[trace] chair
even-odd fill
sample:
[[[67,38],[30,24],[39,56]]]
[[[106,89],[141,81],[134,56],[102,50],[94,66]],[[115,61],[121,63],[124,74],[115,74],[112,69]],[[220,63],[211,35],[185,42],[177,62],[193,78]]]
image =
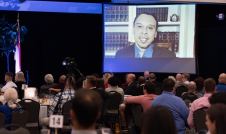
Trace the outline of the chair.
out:
[[[64,125],[70,125],[71,123],[70,110],[72,105],[72,101],[70,101],[72,100],[68,101],[65,103],[64,104],[62,108],[62,114],[64,117]]]
[[[107,93],[107,98],[104,105],[105,105],[103,117],[104,119],[104,123],[105,125],[109,125],[113,131],[115,129],[115,125],[118,121],[119,123],[119,105],[121,104],[122,100],[122,95],[119,93],[115,91],[111,91]]]
[[[26,124],[28,119],[28,112],[27,111],[23,111],[21,112],[12,112],[12,123],[15,124],[16,124],[22,127],[25,127]]]
[[[71,133],[71,123],[70,110],[72,106],[72,100],[69,100],[71,101],[67,101],[66,104],[65,102],[62,108],[62,114],[64,117],[64,121],[63,126],[64,124],[63,130],[62,128],[61,133],[64,134]]]
[[[207,129],[208,131],[206,124],[205,126],[206,116],[206,112],[208,108],[206,107],[204,107],[199,109],[195,111],[194,110],[193,116],[194,126],[197,133],[207,132]]]
[[[23,99],[25,100],[20,100],[22,101],[18,102],[24,109],[24,110],[28,112],[27,124],[25,125],[28,127],[38,127],[39,129],[39,118],[40,104],[37,102],[33,100],[29,99]]]
[[[3,113],[2,113],[0,113],[0,129],[3,125],[4,127],[5,117]]]

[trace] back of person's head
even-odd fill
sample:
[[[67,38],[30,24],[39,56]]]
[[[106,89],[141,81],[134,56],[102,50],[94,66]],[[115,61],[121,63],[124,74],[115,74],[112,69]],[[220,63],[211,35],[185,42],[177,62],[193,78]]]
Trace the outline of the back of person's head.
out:
[[[172,79],[176,84],[176,80],[174,76],[168,76],[169,79]]]
[[[169,91],[169,92],[173,91],[175,84],[175,82],[171,79],[167,78],[163,80],[163,84],[162,87],[164,91]]]
[[[226,84],[226,74],[225,73],[221,73],[219,76],[218,81],[220,83]]]
[[[183,80],[182,74],[178,73],[177,75],[176,73],[176,81],[180,82],[184,81]]]
[[[155,74],[154,73],[150,73],[149,77],[150,81],[155,81],[157,78]]]
[[[226,120],[226,105],[222,104],[215,104],[211,106],[207,111],[207,119],[206,124],[211,134],[226,134],[226,126],[225,128]],[[215,125],[214,126],[214,127],[211,126]]]
[[[97,88],[101,89],[105,89],[104,82],[105,81],[101,78],[97,78],[96,87]]]
[[[71,111],[72,118],[72,122],[79,125],[80,128],[86,129],[91,127],[95,125],[95,123],[97,120],[99,118],[102,106],[102,100],[99,94],[96,92],[92,90],[85,89],[81,89],[77,91],[74,98],[72,101],[72,113]]]
[[[66,78],[65,89],[76,89],[76,81],[73,75],[68,75]]]
[[[200,77],[197,77],[194,81],[196,84],[197,89],[195,90],[200,91],[202,91],[204,86],[204,78],[199,76]]]
[[[209,101],[211,105],[219,103],[225,104],[226,106],[226,92],[216,92],[218,93],[214,93],[210,98],[209,96]]]
[[[144,76],[140,76],[139,75],[138,80],[139,85],[146,83],[145,82],[145,77]]]
[[[87,75],[85,80],[86,84],[86,87],[85,88],[97,87],[96,86],[97,82],[97,78],[96,77],[92,75],[88,75],[88,77]]]
[[[183,72],[182,77],[184,81],[189,81],[190,79],[190,74],[186,73],[184,73]]]
[[[58,81],[59,81],[60,84],[65,84],[66,80],[66,78],[67,76],[63,74],[63,75],[60,76]]]
[[[110,77],[108,80],[108,84],[113,87],[114,87],[118,86],[119,82],[117,78],[114,76]]]
[[[18,98],[18,94],[16,90],[17,89],[11,88],[9,88],[5,90],[4,94],[4,98],[10,108],[14,108],[15,106],[14,102],[15,104]]]
[[[175,134],[177,133],[175,124],[172,113],[165,107],[161,106],[156,106],[152,107],[145,112],[143,116],[142,133],[143,134]]]
[[[196,83],[194,81],[190,81],[188,85],[188,90],[189,92],[193,92],[196,91]]]
[[[13,73],[10,72],[6,72],[5,75],[5,80],[8,81],[13,79]]]
[[[204,82],[204,87],[206,92],[209,93],[213,93],[215,91],[216,83],[214,79],[212,78],[207,78]]]
[[[26,81],[24,75],[25,74],[21,71],[19,72],[17,72],[15,76],[15,81],[16,81],[19,82],[17,81],[21,82],[25,82]]]
[[[129,73],[128,75],[127,73],[126,79],[127,83],[130,83],[135,81],[136,79],[136,75],[131,73]]]
[[[47,84],[51,84],[54,83],[54,79],[52,74],[46,74],[44,77],[44,79]]]
[[[148,81],[146,83],[145,81],[144,90],[149,94],[156,94],[156,88],[154,84],[152,82]]]

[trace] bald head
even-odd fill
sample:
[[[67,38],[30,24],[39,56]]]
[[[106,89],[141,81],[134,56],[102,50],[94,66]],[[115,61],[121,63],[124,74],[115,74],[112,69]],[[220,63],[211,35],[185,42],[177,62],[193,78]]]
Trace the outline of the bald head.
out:
[[[220,83],[226,84],[226,74],[225,73],[221,73],[219,76],[218,81]]]

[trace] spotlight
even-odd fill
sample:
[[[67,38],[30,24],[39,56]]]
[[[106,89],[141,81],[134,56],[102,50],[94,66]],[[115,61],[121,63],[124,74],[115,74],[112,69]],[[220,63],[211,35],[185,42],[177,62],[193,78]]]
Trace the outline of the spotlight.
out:
[[[74,66],[75,64],[75,60],[73,59],[75,58],[67,57],[63,60],[62,65],[65,66]]]
[[[222,19],[223,21],[225,17],[224,13],[220,13],[216,15],[217,19],[221,21]]]

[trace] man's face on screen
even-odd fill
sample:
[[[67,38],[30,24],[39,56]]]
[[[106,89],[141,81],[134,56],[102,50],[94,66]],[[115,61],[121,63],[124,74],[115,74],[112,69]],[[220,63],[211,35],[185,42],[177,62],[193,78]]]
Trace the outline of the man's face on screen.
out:
[[[136,20],[134,23],[134,30],[133,28],[135,42],[137,43],[139,47],[144,49],[146,48],[153,42],[157,35],[157,26],[156,24],[157,22],[153,16],[145,14],[141,14]]]

